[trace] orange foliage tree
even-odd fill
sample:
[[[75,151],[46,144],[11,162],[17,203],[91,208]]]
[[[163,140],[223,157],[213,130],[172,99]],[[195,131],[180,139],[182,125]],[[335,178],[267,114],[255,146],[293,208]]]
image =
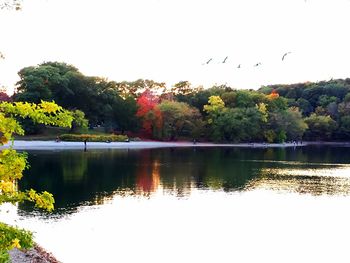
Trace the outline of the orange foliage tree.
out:
[[[275,89],[273,89],[269,95],[266,96],[271,100],[276,99],[280,96],[279,95]]]

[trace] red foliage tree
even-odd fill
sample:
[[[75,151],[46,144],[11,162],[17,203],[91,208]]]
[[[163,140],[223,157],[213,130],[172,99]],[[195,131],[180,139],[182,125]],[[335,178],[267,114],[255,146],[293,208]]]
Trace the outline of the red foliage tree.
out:
[[[151,91],[147,89],[141,94],[137,100],[138,110],[136,114],[136,116],[142,119],[142,131],[144,136],[148,137],[152,137],[153,131],[153,127],[155,126],[159,128],[160,126],[161,128],[161,113],[157,106],[159,102],[159,97],[153,95]]]
[[[11,98],[7,95],[7,93],[1,90],[0,91],[0,102],[5,101],[9,102],[10,100],[11,102]]]

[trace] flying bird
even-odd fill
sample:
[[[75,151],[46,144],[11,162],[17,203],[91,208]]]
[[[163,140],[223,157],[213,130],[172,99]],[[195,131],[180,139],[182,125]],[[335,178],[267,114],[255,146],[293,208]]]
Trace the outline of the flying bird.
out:
[[[261,65],[261,62],[257,63],[253,66],[256,67],[258,66]]]
[[[283,61],[287,55],[291,53],[292,52],[286,52],[284,55],[283,53],[282,60]]]
[[[212,58],[211,58],[204,64],[209,64],[212,60]]]
[[[227,55],[224,60],[223,59],[222,63],[226,63],[226,61],[228,57]]]
[[[5,59],[5,57],[0,51],[0,59]]]
[[[241,68],[241,64],[240,63],[237,67],[237,68]]]

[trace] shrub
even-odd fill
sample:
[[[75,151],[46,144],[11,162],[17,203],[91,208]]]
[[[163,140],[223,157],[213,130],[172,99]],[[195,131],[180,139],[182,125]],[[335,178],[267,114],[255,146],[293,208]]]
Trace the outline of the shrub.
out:
[[[0,262],[9,262],[10,258],[8,253],[6,252],[14,248],[25,249],[31,248],[33,246],[32,233],[23,229],[20,229],[15,227],[9,226],[3,223],[0,223]]]
[[[84,141],[86,140],[92,142],[128,142],[129,140],[128,136],[124,135],[103,135],[83,134],[79,134],[81,135],[75,134],[64,134],[59,136],[60,140],[65,141]]]

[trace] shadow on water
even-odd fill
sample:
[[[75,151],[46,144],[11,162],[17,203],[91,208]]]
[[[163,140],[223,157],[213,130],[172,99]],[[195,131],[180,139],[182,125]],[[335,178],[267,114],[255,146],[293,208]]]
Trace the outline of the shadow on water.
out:
[[[32,188],[40,191],[47,190],[54,195],[56,202],[56,214],[74,212],[80,206],[102,204],[112,199],[114,195],[127,196],[140,196],[150,198],[157,191],[183,198],[189,196],[194,189],[213,191],[233,192],[238,191],[252,191],[256,189],[265,189],[282,192],[291,192],[315,195],[332,194],[348,195],[350,191],[350,167],[348,157],[350,153],[350,148],[340,147],[304,147],[302,148],[179,148],[132,150],[124,149],[79,151],[75,150],[67,151],[29,151],[29,157],[30,169],[26,171],[24,176],[19,185],[21,190]],[[27,212],[34,211],[32,207],[21,205],[21,209]]]

